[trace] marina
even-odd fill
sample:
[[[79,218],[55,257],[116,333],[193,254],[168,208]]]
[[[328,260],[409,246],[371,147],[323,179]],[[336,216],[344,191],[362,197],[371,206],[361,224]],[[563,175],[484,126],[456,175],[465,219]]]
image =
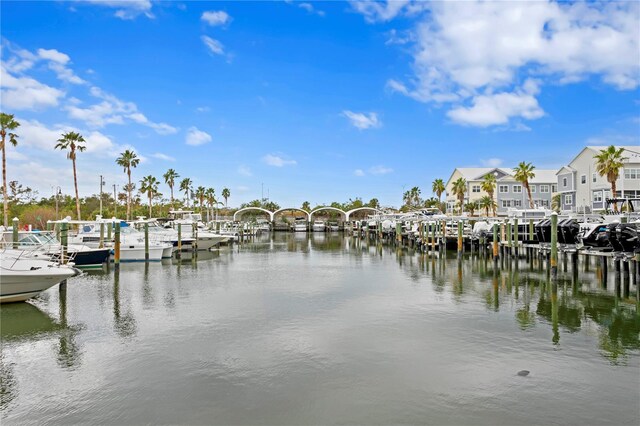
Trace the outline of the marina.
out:
[[[29,303],[2,305],[2,383],[0,415],[4,422],[101,423],[274,424],[387,423],[494,424],[558,423],[558,419],[570,419],[575,423],[633,424],[637,418],[639,394],[637,383],[640,355],[637,287],[624,272],[604,274],[599,263],[582,261],[561,269],[553,281],[544,259],[506,258],[496,270],[490,256],[466,250],[460,262],[455,251],[428,252],[338,233],[286,232],[260,235],[245,243],[158,262],[112,265],[68,280],[68,285],[46,291]]]

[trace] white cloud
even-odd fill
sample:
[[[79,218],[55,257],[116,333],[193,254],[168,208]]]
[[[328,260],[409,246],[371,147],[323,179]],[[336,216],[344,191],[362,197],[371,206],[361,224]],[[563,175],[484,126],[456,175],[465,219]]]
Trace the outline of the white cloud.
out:
[[[248,166],[242,165],[240,165],[237,170],[238,174],[245,176],[250,177],[253,175],[251,170]]]
[[[49,60],[63,65],[67,64],[70,60],[69,56],[55,49],[43,49],[41,48],[37,50],[38,56],[43,59]]]
[[[303,9],[312,14],[316,14],[319,16],[325,16],[325,12],[324,11],[315,9],[313,5],[311,3],[303,2],[301,3],[297,3],[298,7]]]
[[[361,169],[357,169],[353,171],[354,176],[360,177],[365,176],[365,172]]]
[[[409,0],[391,0],[386,2],[382,2],[366,0],[353,0],[349,2],[353,8],[358,12],[363,14],[368,22],[384,21],[388,21],[399,15],[403,8],[409,4]]]
[[[486,159],[481,159],[480,161],[483,167],[493,167],[491,168],[499,167],[503,164],[503,160],[499,158],[490,158]]]
[[[171,162],[175,161],[175,158],[165,154],[161,153],[155,153],[150,156],[152,157],[161,160],[165,161],[169,161]]]
[[[519,84],[527,78],[534,77],[548,83],[568,84],[594,76],[620,90],[635,89],[640,83],[640,32],[637,25],[640,8],[638,2],[575,3],[541,2],[435,2],[418,4],[428,12],[422,14],[414,30],[416,41],[413,45],[413,65],[414,77],[401,81],[392,78],[387,84],[390,89],[423,102],[452,104],[451,116],[458,123],[482,126],[502,124],[511,119],[534,119],[542,116],[535,94]],[[352,3],[369,21],[383,21],[391,19],[401,12],[402,4],[398,2],[379,3],[378,2]],[[417,4],[408,4],[406,11]]]
[[[104,92],[98,87],[92,87],[90,90],[91,95],[102,100],[102,102],[83,108],[76,103],[70,103],[65,108],[68,112],[70,117],[83,121],[92,127],[96,127],[100,128],[110,124],[124,124],[128,121],[137,123],[151,128],[159,134],[164,135],[176,133],[178,129],[165,123],[158,123],[150,121],[146,116],[139,111],[135,103],[123,101],[119,99],[115,96]]]
[[[203,107],[198,107],[196,108],[196,112],[209,112],[210,110],[210,108],[206,106],[201,106]]]
[[[381,175],[388,174],[393,172],[393,169],[380,165],[376,166],[374,166],[369,169],[369,173],[376,175]]]
[[[361,130],[372,128],[376,128],[381,127],[382,123],[378,118],[377,114],[373,112],[365,113],[358,113],[346,110],[341,114],[348,118],[353,126]]]
[[[205,11],[201,16],[201,20],[205,22],[211,26],[218,26],[225,25],[231,22],[231,17],[224,11]]]
[[[54,106],[58,105],[60,98],[64,97],[65,93],[61,90],[49,86],[29,77],[12,75],[4,66],[0,66],[0,92],[3,108],[14,110],[31,110]]]
[[[196,146],[202,145],[208,143],[212,141],[212,137],[207,133],[198,129],[195,127],[189,127],[185,141],[187,145]]]
[[[151,0],[84,0],[85,3],[94,4],[117,9],[113,16],[127,20],[134,19],[141,14],[149,18],[154,18],[154,17],[151,11],[152,7]]]
[[[204,34],[201,38],[201,39],[205,45],[209,50],[211,53],[219,55],[223,55],[224,53],[224,48],[221,42],[205,35]]]
[[[282,167],[288,165],[295,165],[298,163],[294,160],[292,160],[284,159],[277,155],[271,154],[267,154],[262,159],[267,165],[277,167]]]

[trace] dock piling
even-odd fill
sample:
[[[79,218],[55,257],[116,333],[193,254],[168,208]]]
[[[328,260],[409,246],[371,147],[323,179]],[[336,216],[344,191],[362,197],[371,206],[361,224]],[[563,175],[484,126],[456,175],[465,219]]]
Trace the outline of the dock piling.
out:
[[[18,241],[19,237],[18,235],[19,223],[19,219],[15,216],[12,220],[12,235],[13,249],[18,249]]]
[[[62,255],[61,262],[63,263],[67,263],[67,259],[68,237],[68,224],[65,220],[61,224],[60,239],[61,243]]]
[[[556,279],[558,270],[558,240],[557,236],[558,226],[558,214],[554,211],[551,215],[551,254],[550,258],[551,272],[553,278]]]
[[[148,222],[144,222],[144,230],[145,250],[145,261],[149,261],[149,226]]]
[[[121,225],[119,221],[118,220],[115,224],[114,235],[114,266],[116,270],[118,270],[120,266],[120,231]]]

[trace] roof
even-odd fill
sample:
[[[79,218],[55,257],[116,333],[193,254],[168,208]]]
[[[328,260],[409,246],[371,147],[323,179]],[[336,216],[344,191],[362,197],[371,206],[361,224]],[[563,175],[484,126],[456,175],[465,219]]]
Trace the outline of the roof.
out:
[[[623,155],[627,157],[629,161],[627,162],[640,162],[640,147],[636,145],[626,145],[628,146],[620,145],[613,145],[618,149],[624,149]],[[569,164],[571,164],[577,158],[586,150],[588,149],[596,153],[600,151],[608,148],[608,146],[602,146],[604,145],[597,146],[593,145],[591,146],[587,146],[582,150],[575,156],[573,158]]]
[[[475,167],[467,168],[463,168],[457,167],[451,175],[452,177],[456,170],[460,173],[465,180],[469,181],[478,180],[484,175],[495,170],[498,170],[506,174],[512,174],[512,169],[504,168],[487,167],[483,168]],[[448,184],[451,179],[451,176],[447,182]]]
[[[555,183],[557,182],[556,171],[555,169],[534,169],[535,176],[529,180],[529,183],[534,184],[544,184]],[[498,181],[515,181],[514,177],[511,175],[498,179]]]

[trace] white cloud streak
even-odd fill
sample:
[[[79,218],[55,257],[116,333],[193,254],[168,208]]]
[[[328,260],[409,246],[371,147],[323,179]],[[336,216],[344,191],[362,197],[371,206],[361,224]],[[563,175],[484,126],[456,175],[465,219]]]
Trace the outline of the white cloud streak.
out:
[[[264,163],[270,166],[277,167],[281,167],[289,165],[296,165],[297,163],[295,160],[285,159],[280,156],[272,154],[266,154],[262,159]]]
[[[202,131],[195,127],[190,127],[188,130],[185,141],[187,145],[195,146],[199,146],[208,143],[212,141],[212,137],[207,132]]]
[[[231,18],[226,11],[205,11],[201,16],[201,20],[205,22],[210,26],[223,26],[231,22]]]
[[[202,41],[211,53],[218,55],[223,55],[224,53],[224,48],[221,42],[210,37],[202,34],[201,39]]]
[[[359,113],[347,110],[342,112],[342,115],[349,119],[350,123],[355,127],[362,130],[381,127],[382,123],[379,119],[376,113],[372,112],[366,113]]]

